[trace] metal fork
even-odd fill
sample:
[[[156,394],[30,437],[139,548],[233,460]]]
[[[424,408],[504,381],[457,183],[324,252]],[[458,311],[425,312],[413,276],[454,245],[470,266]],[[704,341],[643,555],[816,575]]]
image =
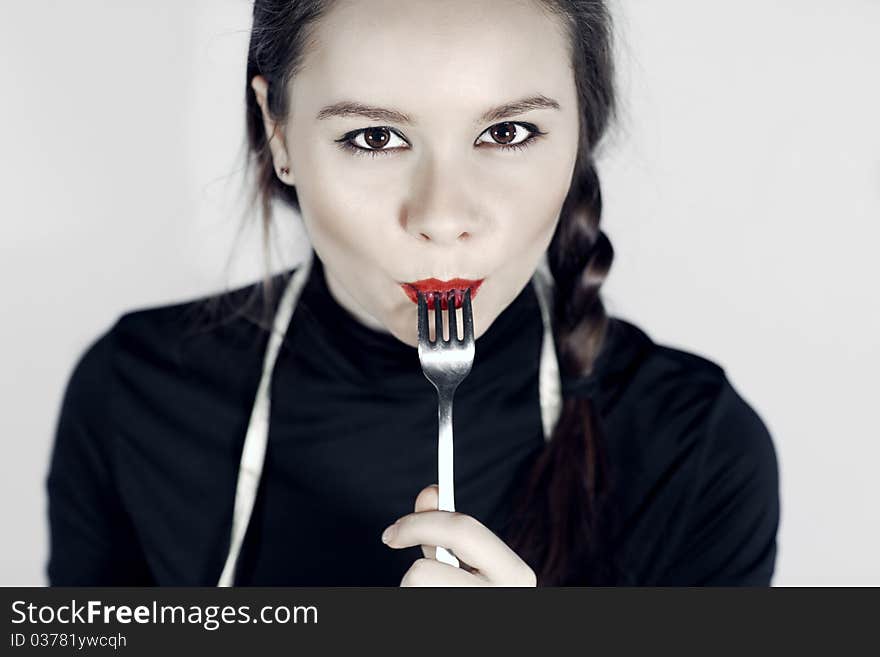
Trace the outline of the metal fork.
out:
[[[453,436],[452,409],[454,392],[463,379],[470,373],[474,359],[475,347],[470,288],[466,288],[462,298],[463,338],[458,337],[454,290],[447,291],[447,322],[449,329],[449,338],[444,340],[441,293],[434,292],[435,340],[430,341],[427,303],[424,293],[418,291],[418,333],[419,337],[418,354],[424,375],[436,387],[438,394],[438,466],[439,510],[455,511],[454,497]],[[460,568],[459,560],[444,547],[436,545],[436,556],[437,560]]]

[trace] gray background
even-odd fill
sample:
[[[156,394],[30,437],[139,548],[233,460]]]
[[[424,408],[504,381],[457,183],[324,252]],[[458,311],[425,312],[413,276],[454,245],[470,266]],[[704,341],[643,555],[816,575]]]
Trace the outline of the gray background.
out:
[[[880,89],[878,85],[880,3],[868,0],[711,3],[694,0],[628,0],[615,4],[620,41],[620,87],[625,112],[599,164],[606,206],[602,222],[618,254],[603,292],[610,312],[639,323],[655,340],[701,354],[718,362],[771,429],[780,457],[783,510],[775,585],[880,584],[880,553],[877,403],[880,356],[879,268],[875,253],[880,237]],[[128,310],[182,300],[255,280],[261,272],[259,233],[249,228],[232,249],[240,215],[244,76],[251,3],[243,0],[55,2],[0,3],[0,279],[3,285],[0,385],[0,487],[4,533],[0,555],[0,585],[44,585],[47,544],[45,474],[61,397],[73,365],[90,341]],[[293,215],[280,212],[273,270],[296,264],[304,246]]]

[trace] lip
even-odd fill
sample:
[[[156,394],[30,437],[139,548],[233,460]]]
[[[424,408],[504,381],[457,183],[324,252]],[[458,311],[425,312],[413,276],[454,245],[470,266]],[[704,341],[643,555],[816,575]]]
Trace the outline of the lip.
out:
[[[413,303],[418,304],[417,291],[425,293],[429,311],[434,309],[434,292],[444,293],[452,290],[456,291],[454,298],[455,308],[461,308],[463,290],[470,288],[472,301],[476,296],[479,289],[485,279],[471,279],[455,278],[444,281],[436,278],[429,278],[416,281],[400,283],[401,287]],[[441,308],[445,310],[448,305],[445,295],[441,297]]]

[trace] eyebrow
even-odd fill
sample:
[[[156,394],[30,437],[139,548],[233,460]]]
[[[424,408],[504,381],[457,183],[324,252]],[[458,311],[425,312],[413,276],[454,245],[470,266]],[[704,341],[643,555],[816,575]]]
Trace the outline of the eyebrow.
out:
[[[316,118],[320,120],[336,117],[347,117],[356,116],[378,121],[413,125],[417,123],[414,118],[398,110],[372,106],[367,105],[353,101],[342,101],[326,106],[319,111]],[[505,103],[487,110],[477,119],[476,123],[496,121],[537,109],[559,109],[559,102],[542,94],[538,94],[517,100]]]

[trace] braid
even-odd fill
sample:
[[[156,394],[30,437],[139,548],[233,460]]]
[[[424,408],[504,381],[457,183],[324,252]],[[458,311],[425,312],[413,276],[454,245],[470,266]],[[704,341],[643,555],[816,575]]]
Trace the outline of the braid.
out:
[[[607,468],[597,411],[591,398],[564,398],[560,416],[550,440],[534,465],[519,501],[523,511],[510,546],[535,569],[539,585],[552,586],[570,582],[573,577],[585,577],[587,583],[599,585],[614,576],[601,549],[604,502],[608,492]],[[599,292],[613,260],[613,247],[599,227],[602,203],[598,176],[591,158],[587,158],[574,174],[572,187],[562,209],[558,226],[548,249],[548,264],[554,279],[554,335],[562,379],[592,375],[593,365],[604,341],[608,320]]]
[[[602,340],[607,320],[599,290],[607,275],[613,259],[613,250],[610,242],[599,226],[602,204],[598,175],[590,159],[574,177],[572,189],[561,212],[561,219],[548,250],[548,264],[554,279],[554,327],[562,374],[574,377],[589,374]]]

